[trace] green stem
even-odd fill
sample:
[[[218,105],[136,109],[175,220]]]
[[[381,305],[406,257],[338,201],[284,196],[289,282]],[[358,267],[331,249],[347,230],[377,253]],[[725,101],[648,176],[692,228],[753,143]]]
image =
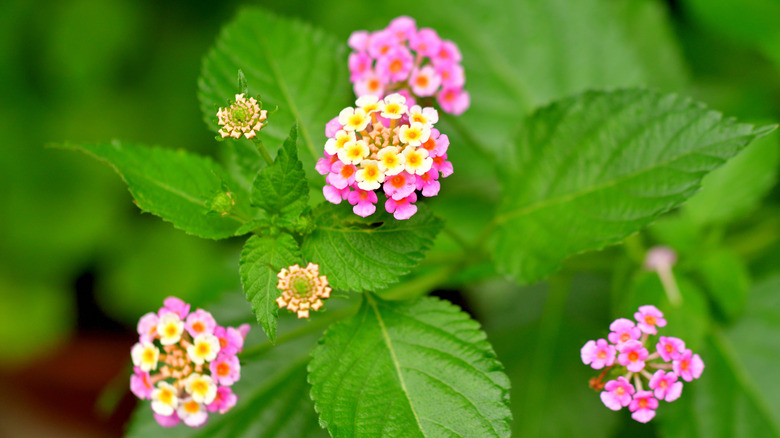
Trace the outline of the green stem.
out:
[[[557,274],[550,278],[547,300],[542,315],[537,340],[526,381],[526,391],[523,405],[518,417],[523,419],[519,436],[535,437],[542,436],[541,430],[547,403],[546,396],[553,367],[553,358],[558,341],[560,328],[564,317],[565,306],[567,301],[570,287],[570,278],[561,274]]]
[[[261,139],[257,135],[251,139],[256,147],[258,151],[268,166],[270,166],[273,164],[273,160],[264,145]]]
[[[311,333],[323,330],[335,322],[355,312],[358,306],[351,306],[351,307],[327,313],[311,322],[278,337],[275,343],[268,341],[261,343],[246,349],[239,355],[242,360],[246,360],[261,355],[276,346],[305,336]]]

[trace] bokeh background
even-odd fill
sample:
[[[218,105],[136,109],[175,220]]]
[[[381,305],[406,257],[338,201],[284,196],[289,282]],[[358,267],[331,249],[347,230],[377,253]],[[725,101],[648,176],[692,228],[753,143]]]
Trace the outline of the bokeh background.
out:
[[[239,290],[237,267],[241,241],[209,242],[185,235],[135,207],[122,181],[105,165],[79,154],[44,147],[56,141],[93,142],[115,138],[215,154],[215,141],[202,120],[196,93],[201,58],[213,43],[220,29],[246,1],[215,2],[115,0],[82,0],[40,1],[6,0],[0,3],[0,274],[0,436],[119,436],[134,404],[125,387],[135,322],[140,315],[159,306],[164,296],[175,295],[199,305],[223,291]],[[775,0],[661,0],[653,3],[667,23],[679,53],[683,85],[677,90],[727,114],[752,122],[780,121],[780,4]],[[544,310],[544,291],[527,290],[521,295],[507,295],[508,285],[484,284],[478,297],[466,290],[439,291],[464,306],[479,318],[492,313],[497,318],[485,322],[502,360],[524,362],[521,352],[532,348],[501,349],[505,328],[525,324],[532,335]],[[375,8],[372,3],[327,1],[254,2],[284,15],[297,16],[346,40],[351,30],[381,28],[393,17],[392,5]],[[751,256],[739,260],[746,278],[764,278],[780,271],[780,224],[778,220],[780,192],[774,181],[761,207],[748,210],[736,228],[764,224],[760,232],[751,231],[749,242],[735,234],[731,243]],[[601,312],[599,300],[607,301],[609,285],[590,278],[566,305],[580,312]],[[629,422],[617,431],[654,436],[653,428],[635,429]],[[777,151],[778,134],[763,140]],[[593,406],[596,401],[584,399],[581,404]]]

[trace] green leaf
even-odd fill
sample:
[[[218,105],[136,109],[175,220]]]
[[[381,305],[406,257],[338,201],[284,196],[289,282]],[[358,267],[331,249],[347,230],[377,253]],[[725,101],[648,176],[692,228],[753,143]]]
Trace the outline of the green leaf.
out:
[[[302,143],[309,152],[303,158],[305,168],[313,170],[313,161],[321,156],[325,140],[324,125],[347,104],[351,96],[344,43],[321,31],[299,21],[278,16],[259,8],[248,8],[241,11],[232,23],[223,29],[214,47],[204,59],[202,72],[199,82],[199,97],[205,120],[214,133],[218,130],[216,122],[216,107],[223,106],[236,92],[236,72],[241,69],[245,75],[250,95],[260,95],[264,108],[271,110],[278,105],[278,111],[269,117],[269,124],[259,133],[266,143],[282,143],[287,133],[285,128],[299,121]]]
[[[266,168],[261,171],[254,182],[252,194],[252,204],[264,208],[270,215],[277,214],[284,218],[293,219],[299,216],[308,205],[308,199],[309,189],[304,171],[301,163],[298,159],[297,152],[298,124],[292,126],[289,136],[280,149],[272,166]]]
[[[276,236],[263,236],[253,235],[247,241],[242,251],[239,268],[242,286],[247,299],[251,304],[258,321],[262,326],[271,341],[274,342],[276,333],[278,312],[278,306],[275,301],[280,295],[277,285],[277,273],[282,269],[301,262],[301,254],[298,244],[291,235],[283,233]]]
[[[411,219],[400,221],[385,213],[364,218],[355,215],[349,206],[323,203],[314,210],[314,221],[317,226],[314,232],[304,239],[303,252],[306,260],[319,264],[322,274],[327,276],[330,284],[334,289],[342,291],[376,291],[398,281],[399,277],[412,271],[424,257],[424,253],[432,244],[434,239],[444,224],[424,205],[418,205],[418,211]]]
[[[158,436],[169,438],[191,437],[214,438],[222,437],[229,438],[324,438],[328,435],[319,427],[306,382],[306,367],[310,352],[322,330],[312,330],[310,334],[270,348],[268,342],[260,343],[262,336],[258,330],[251,330],[248,336],[244,353],[238,356],[241,360],[241,379],[231,387],[238,397],[237,405],[226,414],[213,413],[204,427],[196,430],[181,424],[171,429],[164,429],[155,422],[148,400],[140,402],[131,419],[127,436],[133,438],[144,438]],[[305,326],[291,319],[284,327],[299,330]],[[220,325],[227,323],[214,312]]]
[[[523,124],[510,157],[506,158],[502,179],[504,192],[496,220],[497,228],[492,240],[494,258],[499,269],[522,283],[536,282],[557,269],[563,259],[573,254],[596,249],[615,243],[650,223],[660,214],[678,205],[695,193],[703,176],[743,149],[751,140],[772,131],[774,127],[755,128],[751,125],[737,123],[686,99],[641,89],[629,89],[609,92],[596,91],[559,101],[534,113]]]
[[[734,320],[738,318],[744,309],[750,285],[750,276],[746,265],[738,256],[728,249],[719,248],[707,252],[697,263],[696,269],[703,280],[712,299],[721,313],[729,320]]]
[[[682,209],[696,224],[723,223],[736,219],[758,206],[759,202],[769,191],[776,181],[778,164],[780,163],[780,149],[777,135],[772,135],[756,140],[727,163],[702,179],[702,189],[685,204]]]
[[[309,375],[315,406],[320,415],[320,423],[335,437],[369,436],[374,437],[434,437],[449,436],[506,437],[510,436],[509,381],[479,325],[454,305],[434,298],[424,298],[410,302],[386,302],[367,294],[358,314],[329,328],[312,354]]]
[[[110,143],[86,144],[66,144],[58,146],[67,149],[80,150],[108,163],[117,171],[126,183],[138,206],[142,210],[158,216],[189,234],[205,238],[220,239],[234,236],[249,215],[244,209],[248,202],[248,196],[226,173],[221,167],[210,159],[183,151],[152,147],[114,141]],[[217,198],[235,203],[229,214],[223,215],[213,209]]]

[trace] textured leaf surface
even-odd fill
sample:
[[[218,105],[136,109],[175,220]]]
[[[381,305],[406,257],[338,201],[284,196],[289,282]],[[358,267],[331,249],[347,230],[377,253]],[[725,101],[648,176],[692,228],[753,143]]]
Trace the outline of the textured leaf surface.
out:
[[[306,365],[311,349],[315,343],[319,332],[314,331],[312,334],[262,351],[248,359],[242,359],[241,378],[232,388],[239,398],[235,407],[225,415],[211,414],[207,424],[199,429],[192,429],[181,424],[171,429],[164,429],[155,422],[148,401],[140,402],[130,422],[127,436],[141,438],[156,437],[177,438],[181,437],[224,438],[324,438],[328,435],[319,427],[313,405],[309,396],[306,378]],[[249,352],[259,347],[269,347],[259,330],[252,329],[248,337],[245,352]],[[227,307],[228,313],[236,313],[236,307],[241,305],[242,297],[238,297]],[[285,322],[285,327],[294,330],[300,328],[299,322],[292,319]],[[220,323],[230,323],[226,316],[213,312]],[[244,315],[248,309],[241,309]]]
[[[555,103],[536,112],[526,120],[515,143],[512,156],[506,159],[502,180],[504,193],[496,221],[498,225],[492,244],[498,268],[521,282],[534,282],[554,271],[567,256],[613,244],[651,222],[657,215],[678,205],[695,193],[703,176],[745,147],[752,139],[771,131],[773,127],[755,128],[751,125],[737,123],[686,99],[641,89],[631,89],[611,92],[590,92]]]
[[[443,225],[442,221],[436,217],[422,204],[418,206],[419,210],[411,219],[400,221],[385,213],[375,214],[367,218],[362,218],[354,214],[349,206],[324,203],[315,209],[314,220],[317,226],[316,230],[306,238],[303,244],[303,252],[306,260],[319,264],[323,274],[327,276],[332,287],[339,291],[376,291],[398,281],[399,277],[408,273],[417,266]]]
[[[252,198],[253,204],[262,207],[270,214],[278,213],[281,217],[293,219],[300,215],[307,206],[309,190],[305,174],[297,153],[298,127],[296,123],[291,129],[289,136],[279,150],[273,165],[262,170],[258,175],[253,185]]]
[[[247,241],[242,251],[239,268],[242,286],[247,299],[251,303],[254,313],[271,341],[275,340],[278,312],[278,306],[275,301],[280,294],[276,286],[278,281],[277,274],[281,269],[302,262],[300,250],[297,243],[291,235],[283,233],[274,237],[253,235]]]
[[[246,76],[250,95],[260,95],[265,109],[271,110],[278,106],[279,111],[270,116],[269,123],[260,133],[266,144],[281,144],[287,134],[287,127],[298,121],[302,143],[307,151],[303,160],[312,171],[314,159],[321,157],[325,139],[323,126],[349,102],[351,95],[347,70],[345,44],[322,32],[298,21],[278,16],[259,8],[248,8],[241,11],[232,23],[224,28],[214,47],[205,58],[199,84],[199,97],[206,122],[216,133],[216,107],[223,106],[236,92],[236,74],[241,68]]]
[[[312,385],[312,395],[323,426],[327,427],[333,437],[506,437],[510,435],[509,382],[478,324],[454,305],[434,298],[424,298],[411,302],[385,302],[367,294],[358,314],[331,327],[314,350],[309,368],[309,380]]]
[[[83,151],[110,164],[125,181],[138,206],[144,211],[154,214],[171,223],[177,228],[193,235],[206,238],[219,239],[234,236],[249,215],[245,209],[248,203],[248,194],[226,174],[222,167],[206,157],[195,155],[184,151],[145,146],[114,141],[110,143],[86,144],[66,144],[61,147]],[[224,194],[226,186],[236,204],[231,214],[223,216],[209,208],[216,195]]]

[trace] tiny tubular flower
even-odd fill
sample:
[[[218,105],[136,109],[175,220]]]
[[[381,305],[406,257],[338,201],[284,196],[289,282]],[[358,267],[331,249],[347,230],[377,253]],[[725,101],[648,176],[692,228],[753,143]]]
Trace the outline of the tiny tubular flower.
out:
[[[200,334],[205,333],[213,334],[213,332],[216,327],[216,322],[211,313],[201,309],[198,309],[193,312],[187,317],[185,326],[189,334],[194,337]]]
[[[363,96],[370,95],[379,96],[383,95],[385,91],[386,83],[379,74],[372,70],[370,70],[363,75],[361,79],[354,82],[354,91],[357,96]]]
[[[395,200],[400,200],[407,197],[415,191],[416,187],[416,177],[406,172],[401,172],[385,180],[383,187],[385,194]]]
[[[389,146],[380,150],[377,154],[378,165],[381,171],[382,171],[388,176],[396,175],[403,171],[405,167],[405,156],[399,153],[399,147]]]
[[[405,158],[405,170],[411,174],[421,175],[431,169],[434,160],[428,156],[428,152],[424,149],[418,148],[413,148],[412,146],[408,146],[402,151]]]
[[[427,126],[419,122],[413,122],[409,125],[402,125],[399,132],[399,139],[404,143],[410,146],[419,146],[430,138],[430,128]],[[426,155],[427,157],[427,150]]]
[[[611,333],[608,336],[608,340],[614,344],[620,345],[631,340],[638,340],[641,335],[641,331],[634,322],[625,318],[619,318],[613,322],[610,326]]]
[[[249,139],[254,138],[264,125],[267,118],[267,110],[261,110],[260,104],[256,99],[252,98],[247,99],[243,93],[235,95],[235,100],[231,105],[226,108],[219,108],[217,113],[218,123],[222,128],[218,131],[222,138],[228,137],[239,138],[243,135]]]
[[[370,151],[365,141],[361,139],[357,141],[348,141],[338,152],[338,158],[345,164],[358,164],[364,160],[369,155]]]
[[[199,427],[204,424],[208,416],[207,411],[214,404],[214,412],[225,413],[235,405],[237,398],[228,387],[240,379],[240,363],[236,355],[242,351],[249,328],[248,323],[237,327],[220,327],[211,313],[201,309],[190,312],[191,305],[175,297],[168,297],[157,313],[148,313],[141,318],[138,325],[139,341],[130,351],[135,366],[130,379],[130,389],[139,399],[151,401],[150,405],[157,423],[164,427],[174,427],[181,422],[190,427]]]
[[[373,191],[367,191],[360,189],[358,189],[349,193],[347,198],[349,203],[354,206],[352,211],[357,215],[363,217],[367,217],[373,214],[376,210],[376,204],[378,200],[376,193]]]
[[[663,313],[654,306],[650,305],[640,306],[638,313],[637,311],[634,316],[638,323],[638,326],[642,332],[653,335],[657,334],[657,327],[663,327],[666,325],[666,321],[663,317]]]
[[[673,371],[681,378],[685,381],[689,382],[700,377],[704,368],[704,363],[698,354],[693,354],[690,349],[686,349],[680,354],[679,358],[673,361]]]
[[[470,105],[470,96],[468,92],[459,87],[449,87],[447,88],[443,88],[437,95],[437,100],[445,112],[455,115],[461,115]]]
[[[678,338],[660,336],[658,344],[656,346],[656,350],[664,361],[668,362],[679,358],[681,354],[685,349],[685,345],[684,341]]]
[[[328,139],[325,145],[325,150],[328,154],[332,156],[337,155],[340,150],[344,147],[344,145],[351,141],[353,142],[357,140],[354,131],[339,130],[335,133],[335,137]]]
[[[237,403],[237,396],[233,392],[231,388],[227,386],[220,386],[217,391],[217,394],[213,402],[206,407],[209,412],[218,412],[223,414],[230,410]]]
[[[648,356],[648,351],[644,347],[642,342],[634,340],[629,340],[616,348],[619,352],[618,359],[619,364],[626,367],[630,372],[639,372],[643,370],[645,366],[645,360]]]
[[[191,345],[187,347],[187,353],[190,358],[195,364],[200,365],[207,361],[212,361],[217,355],[220,349],[220,344],[218,339],[212,334],[204,333],[195,337]]]
[[[277,275],[278,279],[277,288],[283,293],[276,300],[278,306],[297,313],[298,318],[308,318],[310,309],[316,311],[323,306],[323,299],[329,298],[331,290],[326,277],[319,275],[319,268],[317,264],[310,263],[303,269],[298,264],[282,269]]]
[[[194,428],[198,428],[204,425],[208,419],[208,413],[202,404],[192,399],[184,400],[179,404],[177,411],[178,416],[185,425]]]
[[[683,383],[678,380],[678,375],[674,372],[666,372],[663,370],[657,370],[649,381],[649,387],[654,390],[654,394],[657,399],[672,402],[678,399],[682,393]]]
[[[378,163],[374,160],[363,160],[360,164],[360,169],[357,172],[354,180],[358,182],[358,187],[363,190],[374,190],[379,188],[385,179],[385,175],[379,167]]]
[[[159,356],[159,350],[150,342],[144,342],[142,343],[136,343],[131,350],[131,354],[134,365],[143,371],[148,372],[157,368]]]
[[[151,407],[154,412],[163,416],[168,416],[173,414],[178,405],[179,399],[177,395],[178,392],[175,387],[166,382],[159,382],[156,389],[152,391],[151,398],[152,402]]]
[[[362,108],[357,108],[347,107],[342,110],[339,115],[339,123],[343,124],[343,129],[347,131],[361,131],[366,128],[371,119]]]
[[[342,190],[346,188],[355,181],[355,175],[357,171],[355,165],[346,165],[339,161],[332,166],[331,171],[327,178],[327,182],[337,189]]]
[[[635,388],[631,384],[625,377],[619,376],[616,380],[612,380],[606,383],[605,390],[601,392],[600,397],[605,406],[612,410],[617,411],[624,407],[628,406],[632,400],[632,396],[635,392]]]
[[[390,119],[399,119],[407,112],[408,108],[406,104],[406,98],[398,93],[394,93],[385,97],[383,101],[384,104],[382,109],[381,116]]]
[[[419,105],[413,105],[409,110],[409,121],[412,123],[417,122],[422,124],[422,125],[430,127],[439,121],[438,112],[433,108],[428,107],[424,108]]]
[[[581,349],[581,358],[584,364],[589,365],[594,369],[601,369],[607,366],[611,366],[615,360],[616,351],[615,347],[607,343],[605,339],[600,339],[596,341],[589,340]]]
[[[356,106],[364,110],[366,114],[370,115],[375,112],[381,110],[383,103],[377,96],[372,94],[360,96],[356,101]]]
[[[182,333],[184,330],[184,323],[177,313],[170,312],[160,316],[156,331],[160,337],[160,341],[162,345],[171,345],[177,343],[181,338]]]
[[[151,378],[149,372],[144,371],[139,367],[134,367],[134,372],[131,376],[130,383],[131,392],[139,398],[143,400],[152,398],[150,397],[155,388],[151,382]]]
[[[417,200],[417,194],[413,193],[403,199],[397,200],[391,197],[386,200],[385,207],[386,211],[393,214],[394,218],[401,220],[405,220],[410,218],[417,212],[418,208],[414,204]]]
[[[406,47],[398,45],[392,48],[383,56],[378,59],[376,66],[377,71],[379,75],[389,81],[402,81],[407,78],[414,65],[414,59],[411,53]]]
[[[442,78],[431,65],[427,65],[419,69],[412,70],[409,82],[411,90],[418,96],[423,97],[433,96],[441,85]]]
[[[185,382],[185,391],[191,395],[192,399],[199,403],[210,404],[216,396],[217,386],[211,376],[198,374],[193,372]]]
[[[137,326],[137,331],[140,337],[141,341],[151,341],[154,337],[156,333],[157,326],[159,319],[158,315],[153,312],[149,312],[140,318],[139,322]]]
[[[650,391],[639,391],[634,395],[633,399],[629,405],[629,409],[632,413],[632,418],[637,421],[642,423],[646,423],[655,417],[655,411],[658,407],[658,400],[653,397],[653,393]]]
[[[240,377],[240,363],[237,356],[233,355],[220,355],[216,360],[211,362],[210,369],[212,375],[220,385],[229,386],[233,385]]]

